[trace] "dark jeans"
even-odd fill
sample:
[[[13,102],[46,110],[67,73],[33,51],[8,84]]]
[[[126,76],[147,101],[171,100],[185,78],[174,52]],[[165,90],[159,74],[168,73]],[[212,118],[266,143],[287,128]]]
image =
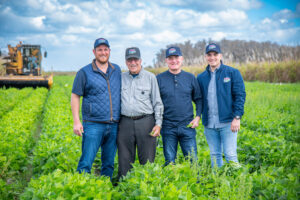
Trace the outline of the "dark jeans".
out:
[[[180,145],[184,156],[191,156],[191,161],[194,160],[192,159],[197,160],[197,152],[196,137],[196,133],[195,129],[185,127],[181,125],[177,127],[162,127],[161,133],[163,141],[163,147],[165,159],[165,166],[169,164],[171,162],[175,163],[177,152],[178,142]]]
[[[128,171],[132,168],[132,164],[135,162],[136,152],[137,147],[139,163],[143,165],[147,163],[147,161],[154,162],[156,150],[156,138],[149,135],[155,125],[155,121],[153,115],[151,115],[138,120],[134,120],[126,117],[121,117],[119,127],[118,135],[117,139],[119,168],[118,175],[119,178],[126,175]]]
[[[112,177],[113,172],[114,168],[114,161],[116,153],[117,147],[116,142],[118,125],[117,123],[107,124],[103,123],[87,122],[83,122],[83,126],[84,130],[82,141],[82,154],[80,160],[78,164],[77,170],[79,173],[84,172],[91,173],[91,168],[100,146],[101,148],[101,159],[102,163],[101,168],[101,175]]]

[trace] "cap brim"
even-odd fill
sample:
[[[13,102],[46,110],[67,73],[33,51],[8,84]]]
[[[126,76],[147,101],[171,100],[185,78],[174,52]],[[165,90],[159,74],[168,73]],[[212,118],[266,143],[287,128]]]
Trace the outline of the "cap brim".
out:
[[[166,56],[166,58],[170,57],[171,56],[182,56],[179,54],[168,54],[170,55]]]
[[[208,54],[210,52],[215,52],[219,54],[220,52],[216,50],[210,50],[205,53]]]
[[[111,47],[107,44],[105,43],[102,43],[98,44],[98,45],[93,48],[95,48],[101,45],[104,45],[110,48]]]
[[[126,55],[126,60],[130,58],[135,58],[140,59],[140,57],[136,55],[128,55],[127,57]]]

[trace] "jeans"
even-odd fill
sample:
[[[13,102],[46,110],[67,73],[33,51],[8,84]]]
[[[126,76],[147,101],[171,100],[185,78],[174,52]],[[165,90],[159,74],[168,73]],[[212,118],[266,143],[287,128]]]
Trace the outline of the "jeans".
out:
[[[180,145],[184,156],[191,156],[191,161],[194,160],[192,159],[197,160],[197,152],[196,137],[196,133],[195,129],[189,128],[186,127],[181,125],[182,126],[175,127],[169,128],[171,127],[162,127],[161,133],[163,141],[163,146],[165,161],[165,166],[169,164],[171,162],[175,163],[177,153],[178,141]]]
[[[209,146],[211,158],[211,164],[213,168],[215,164],[216,163],[218,167],[221,167],[223,164],[222,151],[222,147],[227,162],[232,161],[238,163],[237,154],[237,132],[232,132],[230,128],[231,128],[231,125],[228,125],[222,128],[206,128],[205,126],[204,132],[207,142]]]
[[[108,176],[111,178],[114,170],[114,161],[116,153],[117,147],[116,141],[118,128],[118,123],[107,124],[103,123],[87,122],[83,122],[83,126],[84,130],[82,141],[82,154],[80,160],[78,164],[77,171],[80,173],[84,172],[89,173],[91,172],[91,168],[100,146],[101,148],[101,163],[102,161],[101,170],[101,175]]]

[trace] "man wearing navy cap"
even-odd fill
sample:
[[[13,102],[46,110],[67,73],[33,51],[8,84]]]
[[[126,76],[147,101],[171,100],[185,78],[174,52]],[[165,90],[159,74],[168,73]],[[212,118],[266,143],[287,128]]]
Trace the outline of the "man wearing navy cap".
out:
[[[147,161],[154,162],[156,150],[156,137],[160,135],[160,131],[162,122],[163,106],[156,78],[154,74],[143,69],[141,65],[142,61],[139,48],[135,47],[126,48],[125,55],[126,64],[129,70],[128,72],[122,72],[122,79],[121,102],[121,116],[117,141],[118,149],[118,156],[119,166],[118,177],[120,178],[125,175],[132,168],[132,164],[135,162],[136,152],[136,148],[138,153],[138,157],[140,164],[146,164]]]
[[[196,160],[197,156],[196,133],[195,129],[199,124],[200,116],[201,112],[202,98],[201,92],[196,78],[193,74],[186,72],[181,69],[183,58],[181,51],[179,47],[174,46],[168,48],[166,51],[166,62],[168,66],[168,70],[158,75],[157,78],[164,107],[163,122],[161,132],[163,140],[163,144],[165,160],[165,165],[171,163],[175,163],[178,143],[180,144],[183,153],[185,157],[190,156],[191,160]],[[196,117],[194,117],[193,106],[192,102],[196,103]]]
[[[210,149],[212,167],[214,167],[216,163],[219,168],[223,165],[222,151],[223,151],[227,162],[231,161],[237,163],[238,163],[237,152],[237,133],[240,128],[240,120],[244,112],[244,106],[246,94],[243,79],[240,73],[237,69],[231,67],[223,64],[221,60],[222,58],[221,50],[219,45],[215,43],[212,43],[206,46],[206,53],[205,57],[208,63],[206,70],[197,77],[203,97],[202,121],[205,128],[204,131],[205,136]]]
[[[102,163],[101,170],[101,175],[112,177],[114,166],[114,161],[117,148],[116,142],[118,126],[118,122],[120,117],[120,103],[121,81],[121,71],[119,66],[109,62],[110,52],[110,46],[107,40],[103,38],[97,38],[94,43],[94,47],[93,51],[95,58],[92,62],[78,71],[73,84],[71,99],[71,105],[74,123],[73,130],[75,134],[82,137],[82,154],[79,161],[77,169],[79,173],[85,172],[90,173],[92,165],[99,148],[101,147],[101,159]],[[80,97],[83,96],[82,105],[82,118],[83,122],[82,124],[79,117]]]

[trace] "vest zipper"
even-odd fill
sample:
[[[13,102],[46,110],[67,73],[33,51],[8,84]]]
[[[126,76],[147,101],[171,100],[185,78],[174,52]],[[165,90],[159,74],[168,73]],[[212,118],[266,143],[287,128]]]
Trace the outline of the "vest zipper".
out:
[[[110,116],[111,116],[110,120],[113,121],[113,114],[112,103],[111,92],[110,87],[110,83],[108,78],[106,78],[108,89],[110,104]]]

